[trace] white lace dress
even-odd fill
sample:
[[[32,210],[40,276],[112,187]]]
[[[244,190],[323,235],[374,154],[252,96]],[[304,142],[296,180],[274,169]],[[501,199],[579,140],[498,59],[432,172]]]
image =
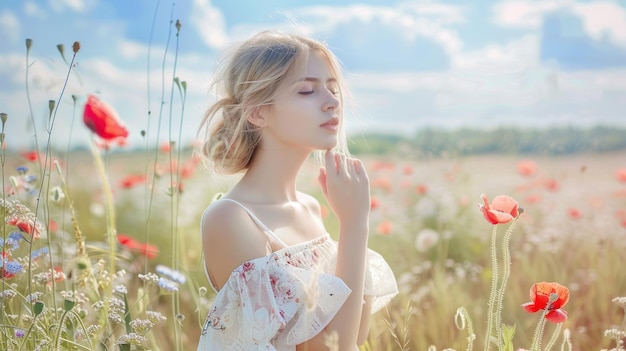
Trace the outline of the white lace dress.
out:
[[[315,336],[331,321],[351,292],[347,285],[339,278],[334,275],[338,243],[326,234],[319,238],[293,246],[283,248],[268,255],[245,262],[234,270],[225,284],[216,296],[202,329],[198,351],[217,350],[253,350],[294,351],[297,345]],[[368,249],[368,261],[364,294],[372,297],[372,314],[385,306],[398,291],[396,281],[390,267],[378,253]],[[266,233],[275,237],[252,213],[242,206],[260,226],[264,228]]]

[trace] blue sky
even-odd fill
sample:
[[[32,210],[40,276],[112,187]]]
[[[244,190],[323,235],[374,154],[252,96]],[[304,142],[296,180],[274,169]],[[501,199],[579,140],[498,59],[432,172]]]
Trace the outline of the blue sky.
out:
[[[53,143],[65,144],[72,129],[72,143],[84,143],[89,135],[79,120],[86,94],[95,93],[114,106],[130,130],[130,143],[137,146],[145,142],[140,130],[147,130],[149,141],[178,140],[179,132],[183,142],[191,142],[203,112],[212,99],[207,90],[218,55],[226,48],[260,30],[272,28],[303,33],[327,42],[342,62],[355,100],[349,111],[349,132],[377,131],[410,134],[422,128],[494,127],[504,125],[543,127],[557,125],[588,126],[598,124],[626,126],[626,1],[536,0],[472,1],[319,0],[315,1],[267,0],[108,1],[100,0],[12,0],[0,2],[0,111],[9,114],[6,130],[8,147],[29,147],[34,141],[25,87],[25,38],[34,40],[29,59],[29,89],[39,138],[45,135],[48,100],[58,99],[68,69],[55,48],[62,42],[70,59],[72,42],[80,41],[82,46],[53,127]],[[183,114],[181,100],[171,83],[173,75],[188,84]],[[173,23],[178,18],[183,26],[177,38]],[[79,97],[76,117],[70,95]]]

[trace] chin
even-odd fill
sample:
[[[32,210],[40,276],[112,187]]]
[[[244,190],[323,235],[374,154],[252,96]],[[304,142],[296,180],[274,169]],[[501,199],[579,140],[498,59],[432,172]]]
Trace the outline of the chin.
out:
[[[332,149],[336,147],[338,143],[337,140],[333,140],[332,142],[329,142],[324,145],[320,150],[328,150]]]

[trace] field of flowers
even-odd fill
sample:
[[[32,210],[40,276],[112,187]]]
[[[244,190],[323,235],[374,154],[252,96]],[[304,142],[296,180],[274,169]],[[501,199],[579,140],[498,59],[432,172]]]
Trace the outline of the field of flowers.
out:
[[[372,187],[370,247],[383,255],[392,266],[401,291],[386,309],[374,315],[369,339],[361,350],[519,350],[622,350],[626,331],[626,274],[623,267],[626,247],[626,153],[582,154],[558,157],[533,157],[513,155],[419,158],[412,151],[402,149],[380,156],[361,155],[369,172]],[[89,151],[56,151],[51,146],[58,101],[49,101],[50,121],[45,132],[50,138],[28,150],[10,148],[16,135],[5,135],[5,123],[15,123],[14,117],[1,114],[0,159],[2,183],[0,241],[0,350],[194,350],[213,296],[204,274],[198,223],[203,210],[217,194],[224,191],[237,179],[213,175],[203,169],[189,147],[171,140],[138,152],[124,151],[123,139],[129,134],[111,107],[94,97],[72,97],[76,111],[94,137]],[[335,236],[337,224],[316,183],[317,168],[312,160],[302,172],[299,187],[320,199],[328,231]],[[184,106],[186,83],[175,78],[170,89],[178,91]],[[81,47],[77,42],[73,47],[74,57]],[[26,39],[27,51],[33,42]],[[73,60],[66,60],[71,71]]]
[[[391,154],[382,159],[364,156],[371,180],[372,190],[370,247],[386,257],[398,278],[400,293],[387,308],[373,317],[371,336],[363,350],[403,350],[468,349],[468,327],[471,323],[474,349],[484,348],[493,274],[491,247],[492,229],[496,229],[499,276],[506,270],[501,240],[510,227],[510,276],[503,292],[500,314],[496,305],[490,335],[496,335],[496,320],[514,328],[514,348],[543,349],[533,343],[536,326],[544,314],[527,312],[520,306],[531,301],[529,291],[535,282],[558,282],[571,293],[563,308],[568,314],[564,323],[542,325],[544,347],[558,326],[556,348],[571,343],[571,350],[597,350],[614,348],[624,336],[624,299],[611,301],[626,294],[626,275],[623,266],[626,243],[626,171],[624,154],[581,155],[556,158],[524,158],[507,155],[458,158],[411,159],[409,155]],[[1,285],[0,348],[10,350],[52,349],[53,344],[69,350],[114,349],[193,350],[213,295],[202,270],[198,222],[202,211],[217,193],[225,190],[236,178],[215,176],[203,169],[188,149],[172,159],[173,149],[166,145],[152,153],[113,152],[96,148],[93,152],[47,155],[35,152],[6,152],[3,157],[4,180]],[[521,206],[518,218],[495,226],[481,213],[482,193],[496,204],[495,195],[508,195]],[[324,200],[315,181],[316,167],[313,161],[300,177],[301,188]],[[330,233],[336,233],[336,220],[326,209],[325,220]],[[490,347],[500,349],[496,340]]]

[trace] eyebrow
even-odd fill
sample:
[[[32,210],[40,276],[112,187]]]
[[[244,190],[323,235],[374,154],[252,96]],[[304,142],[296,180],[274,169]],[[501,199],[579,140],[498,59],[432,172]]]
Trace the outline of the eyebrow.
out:
[[[314,82],[320,82],[320,79],[315,77],[306,77],[301,81]],[[326,83],[336,83],[337,81],[337,79],[333,77],[332,77],[328,79],[327,79]]]

